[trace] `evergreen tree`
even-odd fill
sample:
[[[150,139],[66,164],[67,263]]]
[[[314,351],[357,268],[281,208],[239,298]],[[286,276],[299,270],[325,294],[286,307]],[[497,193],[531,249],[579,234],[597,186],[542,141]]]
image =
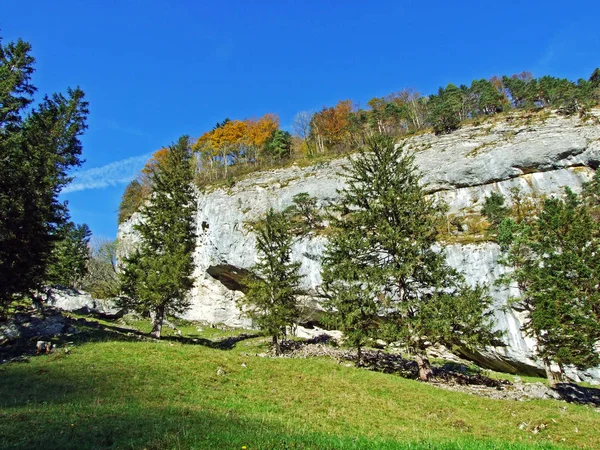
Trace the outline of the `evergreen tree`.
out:
[[[248,291],[244,297],[240,299],[238,304],[255,323],[271,337],[276,355],[281,353],[280,343],[286,336],[286,329],[294,325],[299,317],[298,297],[304,293],[300,287],[301,276],[299,273],[300,263],[292,261],[291,256],[293,241],[293,236],[290,232],[289,217],[285,212],[276,212],[271,208],[262,221],[255,226],[256,238],[256,249],[259,257],[258,262],[253,268],[258,277],[248,280]]]
[[[372,339],[377,338],[380,330],[380,315],[382,306],[378,297],[379,287],[376,276],[369,276],[373,268],[365,258],[357,257],[370,252],[369,242],[363,237],[359,231],[351,228],[352,218],[337,222],[338,229],[330,237],[323,260],[322,269],[322,283],[321,287],[324,299],[323,305],[331,314],[324,317],[325,323],[343,332],[346,344],[357,349],[357,364],[362,365],[362,350]]]
[[[515,269],[502,280],[504,283],[517,282],[522,295],[516,300],[530,314],[522,329],[537,340],[536,352],[544,364],[549,382],[553,385],[561,380],[564,365],[573,365],[585,369],[598,365],[600,358],[595,347],[600,338],[600,295],[597,286],[600,275],[600,226],[573,192],[567,189],[565,200],[553,198],[544,201],[542,212],[536,217],[517,223],[507,218],[501,223],[499,241],[507,250],[504,263]],[[551,363],[556,363],[561,371],[554,373],[551,369]]]
[[[285,210],[288,215],[291,222],[299,222],[299,227],[291,227],[291,230],[297,234],[305,234],[322,227],[322,222],[323,218],[319,212],[317,205],[317,198],[312,196],[305,192],[297,194],[292,198],[292,205]]]
[[[90,252],[88,245],[91,234],[89,227],[85,224],[81,225],[77,225],[72,222],[68,222],[57,232],[62,239],[56,243],[52,252],[46,278],[48,283],[58,285],[65,287],[78,287],[78,284],[87,273],[87,268]]]
[[[55,94],[45,97],[36,109],[25,115],[35,89],[31,82],[34,61],[29,44],[20,40],[15,43],[0,44],[0,153],[2,161],[0,171],[0,309],[7,306],[17,296],[30,295],[41,288],[46,278],[46,270],[54,245],[60,238],[59,229],[69,220],[66,204],[57,201],[59,192],[71,179],[67,174],[70,168],[79,166],[82,147],[79,137],[86,128],[87,104],[81,89],[67,90],[67,95]]]
[[[137,179],[133,179],[126,187],[121,199],[119,207],[119,213],[118,222],[121,223],[130,218],[142,206],[144,199],[144,189],[141,183]]]
[[[505,201],[504,196],[493,191],[490,196],[486,197],[482,211],[482,213],[491,224],[490,229],[494,232],[498,227],[502,220],[508,216],[510,210],[504,205]]]
[[[460,91],[456,86],[449,84],[446,89],[440,88],[437,95],[432,95],[428,103],[429,114],[428,119],[432,126],[436,134],[444,134],[449,133],[459,128],[460,122],[460,118],[459,114],[462,105],[461,100],[461,95]]]
[[[281,159],[289,157],[291,153],[291,135],[289,132],[280,130],[275,130],[265,145],[265,151],[274,158]]]
[[[599,88],[600,88],[600,68],[596,68],[591,75],[589,79],[589,81],[594,89]]]
[[[483,79],[478,80],[474,80],[471,85],[471,90],[476,100],[476,104],[474,111],[478,115],[488,115],[493,114],[502,109],[502,106],[504,101],[504,97],[489,80]]]
[[[398,342],[416,357],[421,379],[427,380],[432,372],[426,352],[431,345],[439,344],[471,347],[491,343],[496,336],[491,330],[491,299],[479,288],[466,288],[461,276],[446,264],[444,252],[436,249],[437,225],[443,216],[443,208],[426,196],[419,182],[421,177],[414,166],[414,158],[401,146],[395,145],[392,138],[377,135],[352,160],[345,176],[348,186],[340,192],[340,204],[336,207],[337,217],[332,220],[333,233],[325,254],[323,275],[328,303],[346,332],[356,333],[351,338],[354,345],[360,346],[375,332],[389,342]],[[367,321],[361,326],[362,317]]]
[[[141,221],[134,228],[139,233],[141,240],[134,253],[125,259],[122,278],[124,292],[130,296],[126,303],[141,312],[149,312],[153,318],[152,336],[160,338],[164,318],[166,314],[183,312],[189,307],[188,292],[192,285],[193,258],[192,253],[195,247],[196,237],[194,218],[196,207],[195,198],[191,182],[193,178],[192,156],[188,137],[184,136],[174,145],[170,146],[164,158],[157,162],[149,176],[153,190],[149,202],[141,208]]]

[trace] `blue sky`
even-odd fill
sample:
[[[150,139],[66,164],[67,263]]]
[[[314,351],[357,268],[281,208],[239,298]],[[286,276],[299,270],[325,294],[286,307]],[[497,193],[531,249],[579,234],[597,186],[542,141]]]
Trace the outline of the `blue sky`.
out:
[[[83,139],[85,164],[80,168],[75,181],[61,197],[69,201],[73,221],[88,224],[96,236],[112,238],[116,236],[118,204],[126,183],[136,175],[151,152],[176,140],[182,134],[198,136],[226,117],[242,119],[270,112],[279,114],[284,129],[297,111],[318,109],[349,97],[363,106],[371,98],[412,86],[426,95],[449,82],[468,83],[473,79],[528,70],[538,76],[546,74],[574,79],[588,76],[600,63],[600,2],[586,0],[570,3],[549,0],[520,2],[448,1],[281,1],[93,0],[32,0],[28,1],[0,1],[0,33],[6,42],[20,37],[30,42],[37,62],[34,80],[40,94],[63,91],[69,86],[82,86],[90,103],[89,127]]]

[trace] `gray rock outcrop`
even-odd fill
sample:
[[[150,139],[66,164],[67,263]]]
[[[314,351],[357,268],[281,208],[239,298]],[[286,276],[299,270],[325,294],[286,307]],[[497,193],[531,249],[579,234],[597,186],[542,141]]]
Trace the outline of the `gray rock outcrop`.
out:
[[[87,292],[71,288],[64,288],[54,287],[49,289],[47,302],[49,305],[61,310],[75,312],[85,314],[100,314],[108,316],[119,316],[123,314],[122,309],[118,308],[113,300],[95,299]]]
[[[511,188],[518,187],[524,195],[549,195],[561,193],[563,185],[579,191],[582,183],[589,180],[600,163],[600,128],[596,119],[584,121],[578,118],[550,115],[529,120],[515,116],[485,123],[478,126],[467,126],[449,135],[441,136],[425,134],[407,139],[404,145],[415,153],[415,161],[422,173],[427,192],[447,201],[450,214],[459,215],[480,209],[486,196],[493,192],[499,192],[511,199]],[[305,192],[318,199],[318,206],[323,207],[338,200],[337,190],[345,186],[340,174],[348,160],[342,158],[308,167],[294,167],[252,174],[229,188],[209,190],[198,194],[197,228],[200,235],[194,257],[196,283],[191,293],[193,305],[184,318],[242,327],[252,325],[235,306],[235,300],[244,294],[235,283],[236,274],[249,269],[256,262],[255,239],[248,226],[272,207],[279,210],[291,205],[294,195]],[[497,326],[506,332],[506,347],[490,349],[479,354],[465,355],[490,368],[525,373],[541,373],[541,368],[533,358],[534,342],[524,336],[520,330],[523,319],[522,313],[505,307],[508,297],[518,292],[493,286],[494,281],[505,269],[498,264],[499,247],[492,243],[447,246],[448,262],[463,272],[470,283],[487,283],[495,301]],[[317,236],[301,240],[295,245],[293,257],[301,263],[304,287],[314,292],[321,282],[319,260],[327,243],[324,237]],[[120,226],[118,237],[122,242],[135,245],[136,237],[132,226],[139,218],[135,215]],[[589,381],[600,380],[600,370],[584,372],[570,374]],[[595,117],[600,116],[600,111],[594,111]]]

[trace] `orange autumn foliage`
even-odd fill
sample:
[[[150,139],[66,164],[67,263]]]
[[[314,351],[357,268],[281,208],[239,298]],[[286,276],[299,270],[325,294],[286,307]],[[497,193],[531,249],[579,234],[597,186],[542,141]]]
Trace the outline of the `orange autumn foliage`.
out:
[[[193,147],[194,151],[201,153],[205,159],[213,163],[213,159],[217,157],[222,158],[231,157],[235,160],[243,153],[246,158],[253,157],[257,157],[260,151],[275,130],[279,129],[279,119],[277,115],[268,113],[258,119],[254,118],[249,119],[229,121],[220,126],[201,135]]]

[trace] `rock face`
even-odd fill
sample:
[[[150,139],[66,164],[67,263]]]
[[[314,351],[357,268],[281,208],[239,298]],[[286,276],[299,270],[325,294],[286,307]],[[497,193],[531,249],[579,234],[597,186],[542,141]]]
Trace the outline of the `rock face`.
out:
[[[404,145],[415,153],[415,162],[423,174],[423,180],[429,193],[445,200],[449,206],[449,214],[457,215],[480,209],[486,196],[493,192],[499,192],[511,199],[511,188],[519,187],[524,195],[546,195],[560,193],[565,185],[578,192],[583,182],[589,180],[600,163],[600,128],[596,119],[585,121],[578,118],[551,115],[544,118],[536,116],[530,124],[526,119],[515,117],[463,128],[449,135],[441,136],[426,134],[407,139]],[[319,208],[335,202],[344,183],[339,174],[347,162],[345,158],[308,167],[295,167],[253,174],[228,189],[216,189],[198,194],[197,228],[199,235],[195,256],[197,282],[191,293],[193,305],[184,318],[226,324],[232,326],[250,326],[250,321],[242,316],[235,305],[235,300],[243,295],[242,288],[236,285],[236,276],[256,263],[255,238],[247,227],[272,207],[279,210],[290,205],[294,195],[304,192],[317,198]],[[498,327],[506,331],[507,346],[468,356],[491,368],[528,373],[539,373],[542,369],[532,358],[533,342],[521,334],[522,312],[504,308],[508,297],[517,293],[492,285],[505,268],[498,264],[499,248],[493,242],[476,245],[451,245],[446,248],[449,263],[463,272],[470,283],[487,283],[495,300]],[[304,287],[314,292],[321,282],[319,261],[326,244],[325,237],[319,236],[302,240],[295,245],[293,257],[301,262]],[[133,225],[139,218],[135,216],[120,226],[118,238],[123,242],[135,244],[136,238]],[[584,379],[600,379],[600,370],[577,374]],[[594,117],[600,116],[600,111],[594,111]]]
[[[6,322],[0,324],[0,342],[11,341],[19,339],[44,338],[54,337],[63,333],[67,330],[69,326],[66,320],[58,310],[49,307],[48,309],[34,313],[17,313]]]
[[[118,316],[123,314],[123,311],[117,307],[112,301],[106,300],[94,299],[89,293],[69,288],[63,288],[53,287],[49,292],[47,304],[61,310],[87,314],[92,313],[102,314],[108,316]]]

